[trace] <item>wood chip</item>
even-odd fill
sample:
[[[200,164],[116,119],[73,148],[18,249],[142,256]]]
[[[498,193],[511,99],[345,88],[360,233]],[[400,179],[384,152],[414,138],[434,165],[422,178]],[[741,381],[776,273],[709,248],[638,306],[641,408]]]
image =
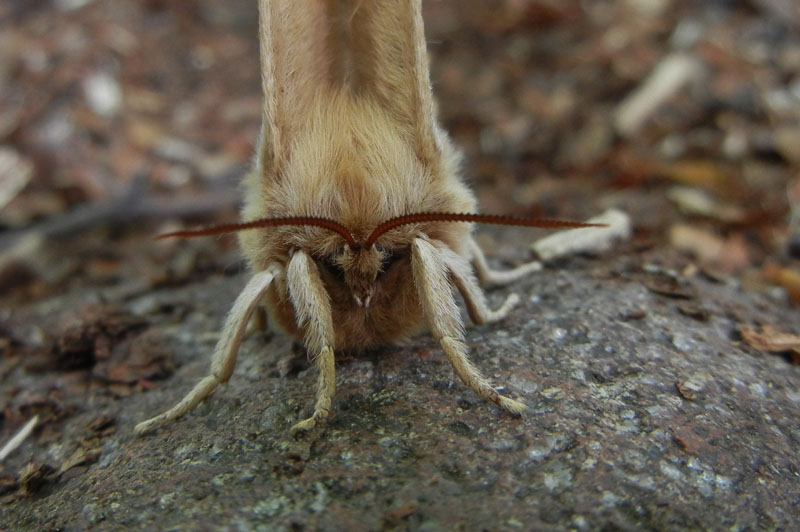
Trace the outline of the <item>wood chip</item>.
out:
[[[546,261],[580,253],[597,253],[609,250],[615,241],[629,239],[632,231],[630,217],[623,211],[616,209],[610,209],[602,214],[588,220],[588,223],[606,224],[606,227],[592,227],[572,229],[557,232],[535,242],[531,247],[542,260]]]

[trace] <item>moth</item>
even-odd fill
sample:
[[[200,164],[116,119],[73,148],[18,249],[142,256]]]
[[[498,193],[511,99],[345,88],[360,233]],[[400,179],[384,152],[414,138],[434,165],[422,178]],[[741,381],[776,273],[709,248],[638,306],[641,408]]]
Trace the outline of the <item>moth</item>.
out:
[[[472,322],[485,324],[503,319],[520,299],[512,293],[497,310],[490,309],[476,279],[495,284],[509,283],[540,268],[538,263],[525,264],[509,271],[493,271],[472,236],[473,223],[547,227],[582,227],[589,224],[477,214],[476,198],[460,176],[460,155],[438,123],[431,87],[420,0],[259,0],[260,57],[264,98],[262,127],[253,169],[245,178],[242,217],[247,222],[173,234],[167,236],[196,236],[236,231],[253,275],[233,304],[214,352],[210,373],[171,410],[137,425],[135,431],[141,435],[185,414],[231,377],[242,338],[252,315],[262,303],[277,327],[303,341],[318,372],[313,414],[292,427],[291,432],[309,430],[329,414],[335,389],[335,350],[358,352],[405,339],[427,328],[436,339],[461,380],[484,399],[517,414],[525,409],[523,402],[501,395],[469,360],[454,289],[462,295]]]

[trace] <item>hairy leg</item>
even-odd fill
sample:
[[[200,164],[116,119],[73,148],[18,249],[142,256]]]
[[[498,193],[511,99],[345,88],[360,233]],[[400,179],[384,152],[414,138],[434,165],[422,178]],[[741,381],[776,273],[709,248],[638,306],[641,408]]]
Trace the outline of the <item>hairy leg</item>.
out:
[[[268,332],[268,318],[266,310],[263,306],[258,306],[255,310],[248,324],[245,334],[246,337],[256,333],[265,334]]]
[[[312,416],[294,425],[290,430],[293,433],[312,429],[318,421],[328,416],[335,389],[335,374],[334,353],[332,348],[334,336],[332,313],[329,298],[313,260],[302,250],[296,250],[293,255],[287,268],[286,275],[290,298],[294,307],[299,326],[305,333],[305,344],[312,356],[312,360],[319,372],[315,406]]]
[[[195,407],[221,384],[229,381],[234,368],[239,347],[251,316],[266,292],[274,278],[280,271],[280,266],[272,265],[265,270],[254,275],[237,298],[226,320],[222,335],[216,346],[212,361],[210,374],[199,382],[180,402],[167,412],[138,424],[134,430],[137,435],[148,433],[184,415]]]
[[[496,310],[491,310],[488,306],[484,295],[480,288],[469,264],[466,259],[454,252],[444,244],[433,241],[432,243],[437,249],[455,284],[465,301],[471,319],[475,324],[491,323],[504,319],[519,301],[517,294],[510,294],[502,305]]]
[[[463,328],[448,277],[448,271],[440,250],[424,238],[417,238],[412,245],[412,265],[415,284],[418,288],[419,298],[434,337],[438,340],[459,378],[485,400],[493,402],[514,413],[519,413],[526,408],[523,403],[500,395],[478,371],[467,356],[467,348],[463,340]]]
[[[492,270],[489,266],[483,252],[471,236],[469,242],[469,246],[472,257],[472,261],[479,279],[483,282],[498,285],[504,285],[515,281],[531,273],[541,270],[542,266],[540,262],[534,261],[523,264],[511,270],[504,271]]]

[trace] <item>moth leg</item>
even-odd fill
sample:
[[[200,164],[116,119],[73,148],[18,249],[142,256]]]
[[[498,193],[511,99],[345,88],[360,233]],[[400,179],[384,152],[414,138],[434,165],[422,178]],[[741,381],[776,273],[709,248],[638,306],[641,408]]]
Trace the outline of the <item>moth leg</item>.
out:
[[[333,396],[335,391],[335,373],[334,354],[333,349],[329,346],[325,346],[320,353],[316,356],[315,364],[318,368],[319,372],[317,387],[317,395],[313,414],[312,416],[293,425],[290,430],[291,434],[308,431],[314,428],[318,421],[326,418],[329,414]]]
[[[504,285],[515,281],[531,273],[541,270],[542,266],[540,262],[534,261],[523,264],[513,269],[505,271],[494,270],[490,268],[483,252],[475,240],[470,236],[468,243],[472,257],[472,261],[479,279],[483,282],[496,285]]]
[[[471,319],[475,324],[492,323],[504,319],[520,299],[518,295],[513,293],[509,295],[501,306],[496,310],[491,310],[488,306],[484,294],[480,288],[467,260],[453,251],[445,245],[438,245],[433,241],[434,246],[438,249],[452,279],[465,301]]]
[[[304,251],[298,250],[293,253],[286,271],[286,277],[290,298],[294,307],[299,327],[304,331],[305,344],[312,356],[312,361],[319,371],[314,411],[312,416],[294,425],[290,430],[291,434],[312,429],[318,422],[328,416],[335,390],[335,375],[334,352],[332,348],[334,333],[332,314],[329,297],[320,277],[315,263]]]
[[[266,309],[262,306],[258,306],[255,310],[248,324],[245,334],[246,337],[257,333],[266,334],[268,330],[268,319]]]
[[[434,337],[438,340],[459,378],[485,400],[493,402],[514,413],[521,413],[526,407],[523,403],[500,395],[478,371],[467,356],[467,348],[463,341],[463,328],[458,308],[454,299],[448,277],[448,270],[440,250],[423,238],[416,238],[412,246],[412,270],[420,301]]]
[[[280,266],[272,265],[265,270],[257,273],[251,278],[237,298],[228,316],[221,336],[215,348],[211,366],[211,373],[199,382],[179,403],[166,412],[136,425],[134,432],[138,435],[146,434],[182,416],[191,410],[216,389],[219,385],[228,381],[233,373],[239,346],[243,338],[250,318],[275,277],[280,271]]]

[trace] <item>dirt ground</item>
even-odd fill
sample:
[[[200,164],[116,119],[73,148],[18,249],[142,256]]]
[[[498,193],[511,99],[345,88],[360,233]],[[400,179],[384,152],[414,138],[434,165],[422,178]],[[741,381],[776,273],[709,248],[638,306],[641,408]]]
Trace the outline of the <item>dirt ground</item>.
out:
[[[232,380],[185,418],[145,438],[133,437],[133,425],[177,402],[206,372],[226,311],[249,277],[233,237],[154,241],[153,235],[183,227],[236,220],[241,177],[253,154],[261,107],[255,1],[8,0],[0,4],[0,452],[33,418],[37,423],[0,462],[0,530],[610,530],[793,530],[800,527],[800,229],[800,7],[792,0],[681,2],[677,0],[479,0],[426,0],[424,17],[441,120],[465,154],[464,171],[486,213],[585,219],[614,206],[631,216],[633,234],[606,251],[571,255],[547,262],[543,270],[508,287],[486,289],[493,307],[514,291],[523,301],[503,323],[467,328],[471,357],[493,382],[530,407],[519,419],[483,402],[461,383],[429,334],[355,358],[344,353],[337,361],[337,390],[330,419],[309,434],[293,439],[287,429],[311,411],[315,378],[302,347],[277,332],[247,337]],[[482,227],[475,230],[494,267],[507,268],[535,258],[530,247],[545,231]]]

